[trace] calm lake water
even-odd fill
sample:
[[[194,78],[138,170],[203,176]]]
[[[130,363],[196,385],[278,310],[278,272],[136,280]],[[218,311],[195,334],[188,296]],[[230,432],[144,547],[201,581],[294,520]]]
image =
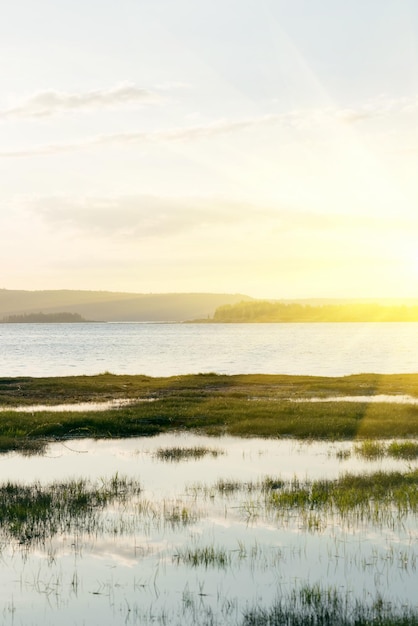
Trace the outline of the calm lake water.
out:
[[[20,624],[36,626],[75,625],[243,626],[243,614],[254,606],[267,610],[277,601],[315,585],[336,590],[353,605],[356,601],[370,605],[375,599],[417,609],[418,530],[416,509],[401,511],[390,505],[375,511],[373,505],[344,516],[336,511],[286,509],[281,511],[271,506],[260,484],[268,477],[289,482],[296,480],[336,479],[348,472],[415,471],[418,460],[399,461],[386,455],[371,462],[358,457],[355,442],[310,443],[287,440],[212,438],[182,433],[124,440],[76,440],[50,444],[43,456],[26,456],[14,452],[0,455],[1,512],[15,482],[39,494],[55,481],[66,489],[69,481],[83,479],[103,487],[113,478],[140,481],[141,493],[110,502],[106,507],[94,506],[85,518],[73,513],[66,517],[52,507],[46,517],[23,520],[21,511],[16,518],[6,513],[0,525],[0,623],[9,626]],[[112,323],[65,325],[0,325],[0,376],[51,376],[110,372],[159,376],[212,371],[222,373],[279,373],[335,376],[363,372],[393,373],[418,372],[418,324],[295,324],[211,325]],[[190,450],[204,446],[210,451],[205,456],[169,463],[158,451],[179,447]],[[218,488],[219,484],[242,485],[230,491]],[[198,557],[197,563],[186,559],[189,553]]]
[[[100,485],[108,478],[126,476],[140,481],[141,493],[97,510],[89,519],[55,520],[53,511],[46,519],[47,536],[42,536],[43,523],[30,528],[22,540],[22,522],[5,519],[0,528],[0,608],[2,625],[76,625],[243,626],[243,613],[251,607],[269,608],[278,599],[288,597],[291,592],[310,585],[335,589],[350,601],[369,603],[379,598],[394,604],[417,608],[416,590],[418,554],[416,514],[387,508],[370,516],[364,509],[344,516],[335,511],[280,509],[269,507],[265,494],[257,484],[268,476],[288,481],[312,479],[334,479],[346,472],[409,471],[417,467],[417,462],[393,460],[386,456],[369,462],[357,456],[354,442],[334,443],[203,437],[182,433],[151,438],[105,441],[82,440],[51,444],[45,456],[24,457],[15,453],[0,456],[0,471],[3,483],[18,480],[28,486],[88,477]],[[175,446],[190,450],[203,446],[217,453],[175,462],[162,459],[158,452]],[[209,557],[195,562],[185,559],[188,552]],[[220,489],[221,482],[238,487]]]
[[[104,323],[100,324],[32,324],[0,325],[0,376],[51,376],[101,373],[107,371],[118,374],[144,374],[152,376],[163,376],[205,372],[213,372],[230,374],[257,373],[303,374],[336,376],[363,372],[386,373],[418,373],[418,323],[225,324],[211,325],[132,323]]]

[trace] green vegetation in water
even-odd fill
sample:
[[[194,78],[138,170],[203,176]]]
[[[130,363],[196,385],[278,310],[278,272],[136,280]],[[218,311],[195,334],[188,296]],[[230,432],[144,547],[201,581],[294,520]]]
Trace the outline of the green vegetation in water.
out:
[[[395,459],[406,460],[410,461],[418,459],[418,441],[396,441],[386,445],[383,441],[366,440],[355,445],[354,450],[355,454],[358,456],[368,460],[373,460],[385,457],[391,457]]]
[[[217,448],[211,448],[203,446],[195,446],[190,448],[182,447],[176,447],[158,448],[155,453],[155,456],[158,460],[172,462],[177,462],[191,460],[198,460],[208,456],[215,458],[225,453],[224,451]]]
[[[239,480],[224,478],[218,479],[215,484],[210,486],[201,483],[190,485],[187,492],[193,495],[201,494],[205,496],[214,497],[216,494],[224,496],[232,496],[238,493],[266,493],[272,490],[281,488],[286,484],[285,481],[279,478],[267,476],[263,480],[254,482],[250,481],[245,482]]]
[[[68,532],[83,532],[92,533],[98,530],[99,515],[110,503],[120,502],[124,503],[135,495],[140,493],[140,485],[137,481],[116,475],[112,478],[93,484],[86,480],[75,480],[63,483],[53,483],[45,486],[37,482],[29,485],[8,482],[0,486],[0,524],[2,536],[25,545],[43,543],[51,537]]]
[[[387,448],[384,442],[372,440],[366,440],[359,443],[354,447],[354,451],[356,455],[365,459],[372,460],[384,457],[387,452]]]
[[[387,454],[392,457],[398,459],[413,460],[418,459],[418,442],[414,441],[403,441],[401,442],[393,442],[388,446],[387,450]]]
[[[293,510],[303,512],[312,511],[335,512],[343,517],[354,514],[365,520],[380,523],[394,512],[399,518],[408,513],[416,514],[418,510],[418,470],[406,473],[396,472],[377,472],[370,474],[345,474],[335,480],[300,481],[296,478],[281,488],[272,490],[268,497],[268,502],[279,512],[287,512]]]
[[[106,373],[96,376],[37,378],[0,378],[0,405],[2,409],[0,425],[0,451],[34,446],[33,442],[78,437],[115,437],[150,436],[165,432],[186,431],[219,436],[225,434],[237,436],[290,437],[305,439],[335,439],[412,438],[418,436],[418,405],[402,404],[355,402],[308,402],[310,398],[323,398],[347,396],[404,395],[418,396],[418,374],[380,375],[367,374],[336,378],[322,377],[270,375],[242,375],[232,376],[208,374],[154,378],[143,376],[119,376]],[[8,407],[73,403],[78,402],[101,402],[127,398],[133,403],[127,406],[101,411],[52,413],[47,411],[28,413],[4,410]],[[302,398],[305,402],[292,402]]]
[[[226,569],[231,563],[231,554],[224,548],[217,548],[212,545],[208,546],[189,548],[184,548],[177,551],[173,558],[177,563],[183,563],[192,567],[204,566],[205,568],[214,567],[221,569]]]
[[[416,515],[418,511],[418,470],[403,472],[379,472],[360,474],[345,474],[334,480],[284,480],[279,477],[266,476],[263,480],[254,482],[220,479],[213,485],[199,484],[189,485],[188,494],[196,496],[200,494],[206,497],[213,498],[217,496],[230,497],[238,493],[247,494],[252,498],[247,502],[242,502],[240,506],[242,513],[248,518],[264,514],[270,510],[281,517],[300,515],[305,528],[311,531],[323,530],[327,514],[337,515],[348,522],[359,520],[379,525],[387,521],[391,526],[396,519],[401,520],[408,514]]]
[[[334,588],[323,588],[319,585],[306,585],[297,590],[293,590],[287,597],[279,599],[271,608],[267,609],[259,607],[246,611],[241,626],[387,626],[416,626],[418,622],[418,613],[415,609],[397,606],[378,597],[370,604],[352,598],[349,594],[345,594]]]
[[[203,602],[205,593],[193,594],[187,586],[182,593],[182,606],[175,615],[163,610],[151,614],[140,611],[134,611],[134,620],[138,617],[140,625],[153,624],[165,625],[170,624],[193,624],[197,626],[223,626],[227,624],[233,626],[418,626],[418,613],[416,609],[403,606],[399,603],[387,602],[379,594],[368,600],[353,598],[352,594],[333,587],[326,588],[318,584],[312,584],[292,589],[289,593],[281,595],[271,607],[266,608],[259,604],[252,608],[247,607],[242,612],[242,616],[238,617],[236,603],[228,598],[223,598],[222,616],[218,616],[212,609]]]
[[[135,514],[144,521],[144,528],[151,527],[159,529],[164,528],[177,529],[195,524],[200,518],[200,512],[194,508],[186,505],[182,502],[176,501],[167,501],[165,500],[161,503],[157,503],[148,499],[140,499],[135,506]]]

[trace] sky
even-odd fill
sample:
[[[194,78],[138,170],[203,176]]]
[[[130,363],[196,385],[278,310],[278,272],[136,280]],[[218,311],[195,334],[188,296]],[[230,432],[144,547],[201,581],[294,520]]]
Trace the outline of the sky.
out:
[[[413,0],[124,0],[3,0],[0,34],[0,289],[92,289],[143,293],[188,292],[242,293],[261,298],[417,298],[418,268],[418,2]]]

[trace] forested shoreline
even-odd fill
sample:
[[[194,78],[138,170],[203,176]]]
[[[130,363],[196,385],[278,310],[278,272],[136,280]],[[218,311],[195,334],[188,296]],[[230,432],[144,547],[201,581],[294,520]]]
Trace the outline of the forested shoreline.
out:
[[[243,301],[236,304],[223,305],[217,308],[211,321],[215,323],[261,323],[276,322],[280,323],[311,322],[418,322],[418,305],[387,305],[376,303],[364,303],[328,304],[314,305],[308,304],[275,302],[263,300],[261,301]]]
[[[19,315],[9,315],[0,320],[0,323],[8,324],[25,323],[83,323],[88,321],[79,314],[75,313],[62,312],[60,313],[44,313],[40,312],[38,313],[30,313]]]

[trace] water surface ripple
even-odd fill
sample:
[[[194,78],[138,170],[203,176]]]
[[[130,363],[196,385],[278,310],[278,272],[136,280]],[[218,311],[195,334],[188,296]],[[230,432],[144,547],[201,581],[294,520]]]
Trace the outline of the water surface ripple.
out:
[[[0,376],[47,376],[90,375],[108,371],[117,374],[144,374],[152,376],[166,376],[205,372],[214,372],[226,374],[257,373],[338,376],[360,373],[418,373],[418,323],[349,323],[243,324],[104,323],[100,324],[17,324],[0,325]]]

